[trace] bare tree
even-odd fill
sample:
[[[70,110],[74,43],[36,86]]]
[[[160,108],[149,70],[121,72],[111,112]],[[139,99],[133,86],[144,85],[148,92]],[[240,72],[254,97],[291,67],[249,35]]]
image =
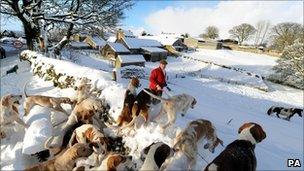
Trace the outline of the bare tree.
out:
[[[256,25],[256,31],[254,43],[257,47],[258,46],[264,43],[265,37],[268,32],[270,26],[270,22],[268,21],[266,21],[262,20],[264,21],[259,21]]]
[[[180,35],[185,38],[189,38],[190,37],[189,33],[185,33],[185,34]]]
[[[209,26],[205,29],[205,33],[201,34],[200,37],[210,39],[214,39],[219,37],[219,29],[217,27],[213,26]]]
[[[254,34],[256,31],[256,30],[252,25],[245,23],[242,24],[237,26],[235,26],[230,30],[229,31],[229,32],[233,38],[239,39],[238,40],[238,41],[241,46],[243,42],[247,40],[249,40],[250,36]]]
[[[271,39],[272,43],[272,47],[277,50],[282,51],[284,50],[284,48],[290,45],[294,44],[295,40],[298,39],[299,39],[300,42],[303,42],[303,32],[304,30],[302,25],[297,23],[287,22],[283,23],[280,23],[276,25],[271,29],[272,31]]]
[[[147,32],[146,31],[142,31],[141,36],[146,36],[147,34]]]
[[[36,0],[31,1],[25,0],[4,0],[0,1],[0,9],[1,7],[0,13],[15,17],[19,19],[22,22],[24,31],[26,37],[27,47],[32,50],[33,50],[34,45],[33,40],[38,38],[40,34],[40,28],[38,20],[34,20],[31,18],[33,14],[39,10],[41,8],[42,0]]]
[[[134,4],[129,0],[62,0],[58,1],[54,0],[2,0],[0,4],[1,6],[1,13],[17,17],[22,22],[24,29],[29,49],[33,49],[33,40],[39,38],[42,25],[44,25],[44,28],[48,28],[49,25],[58,24],[65,28],[65,32],[60,42],[53,48],[56,55],[60,55],[60,50],[67,44],[71,36],[76,30],[76,28],[82,28],[94,30],[98,26],[103,29],[106,28],[114,27],[118,24],[119,20],[123,18],[124,10],[132,6]]]

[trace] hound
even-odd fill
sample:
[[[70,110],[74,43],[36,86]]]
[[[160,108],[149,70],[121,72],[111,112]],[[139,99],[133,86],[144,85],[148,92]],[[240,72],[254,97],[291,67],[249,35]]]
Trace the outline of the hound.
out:
[[[27,95],[26,91],[25,91],[27,83],[24,86],[24,94],[25,100],[24,104],[25,116],[28,115],[29,111],[31,110],[33,106],[38,105],[43,107],[47,107],[52,109],[56,111],[62,112],[68,116],[69,116],[69,112],[68,114],[61,106],[62,103],[66,103],[72,105],[72,106],[76,103],[67,97],[53,97],[38,95]]]
[[[267,112],[268,115],[271,115],[272,113],[276,113],[276,116],[279,118],[281,118],[280,115],[285,116],[286,116],[286,120],[290,121],[291,117],[292,117],[296,114],[297,114],[301,117],[302,117],[303,109],[297,108],[288,108],[278,107],[272,106]]]
[[[156,117],[155,118],[155,119],[161,115],[161,114],[166,113],[168,118],[168,120],[166,124],[162,126],[162,128],[163,130],[175,123],[176,117],[176,113],[178,112],[182,112],[182,114],[180,115],[184,116],[186,112],[187,112],[189,108],[194,108],[195,104],[197,103],[196,99],[192,96],[185,94],[176,95],[171,97],[167,99],[159,97],[145,90],[144,91],[152,97],[157,99],[161,101],[162,102],[162,106],[160,111]]]
[[[131,122],[132,120],[132,109],[133,105],[136,100],[136,95],[137,97],[136,89],[141,86],[140,85],[139,79],[134,77],[134,78],[131,79],[127,89],[125,93],[123,105],[123,109],[122,109],[121,113],[116,121],[118,126],[122,126],[123,125]]]
[[[134,123],[135,125],[137,118],[138,120],[141,116],[146,124],[149,118],[149,110],[151,102],[151,97],[145,92],[149,90],[150,89],[143,89],[145,90],[141,90],[139,94],[137,95],[134,103],[132,109],[132,120],[128,124],[124,126],[119,129],[119,132],[124,129],[129,128],[134,129]]]
[[[74,130],[70,140],[69,143],[70,148],[74,143],[87,143],[87,142],[91,143],[96,142],[94,143],[98,144],[98,148],[93,147],[94,153],[91,155],[93,155],[93,159],[92,163],[89,164],[92,166],[96,166],[100,165],[102,160],[108,152],[108,148],[107,147],[109,142],[108,140],[100,130],[95,126],[91,124],[85,124],[79,127]]]
[[[227,146],[224,151],[223,151],[210,163],[206,166],[205,171],[215,171],[213,170],[220,171],[228,170],[235,171],[256,171],[257,162],[254,150],[257,143],[259,143],[266,138],[266,134],[260,125],[255,123],[251,122],[250,123],[246,123],[241,126],[238,131],[239,135],[239,139],[234,141]]]
[[[67,119],[55,125],[58,125],[65,122],[66,123],[62,126],[60,134],[55,136],[52,141],[55,143],[51,143],[53,146],[60,147],[63,141],[63,137],[67,131],[71,129],[75,124],[79,123],[92,124],[93,122],[93,117],[97,118],[96,117],[95,114],[100,110],[102,106],[102,102],[100,100],[92,98],[88,98],[77,104],[76,105],[71,114]],[[98,117],[97,120],[98,122]]]
[[[175,151],[175,153],[173,157],[167,159],[163,165],[162,165],[160,170],[172,170],[175,165],[179,165],[179,168],[183,170],[192,170],[196,163],[197,149],[197,145],[200,140],[206,139],[208,141],[207,142],[204,146],[205,149],[209,149],[210,153],[214,153],[214,150],[220,143],[223,147],[223,141],[218,138],[214,127],[210,121],[202,119],[198,119],[189,123],[185,130],[178,134],[176,138],[174,140],[175,144],[174,144],[173,148]],[[186,163],[178,163],[179,158],[184,158]]]
[[[10,125],[15,121],[19,124],[26,128],[30,127],[19,117],[19,115],[18,108],[17,108],[20,103],[21,98],[22,100],[22,95],[14,95],[8,94],[10,95],[3,96],[1,99],[1,112],[0,116],[1,132],[1,136],[0,138],[4,138],[7,136],[5,132],[5,128]]]
[[[14,65],[14,67],[10,69],[7,71],[6,70],[6,75],[10,74],[11,73],[16,73],[17,75],[18,65]]]
[[[172,157],[174,153],[174,151],[171,147],[166,144],[162,142],[155,142],[157,143],[152,143],[152,144],[144,148],[141,154],[141,160],[144,162],[142,166],[141,167],[140,171],[146,171],[144,170],[154,171],[158,171],[162,165],[168,157]]]
[[[68,170],[72,170],[74,167],[76,160],[77,159],[81,157],[87,157],[92,154],[93,150],[92,149],[92,144],[76,143],[78,144],[75,144],[61,155],[53,159],[36,165],[25,169],[25,171],[32,171],[47,170],[51,171]]]
[[[127,156],[119,154],[109,154],[102,162],[102,163],[99,167],[90,169],[88,169],[93,171],[97,170],[112,171],[116,171],[129,170],[133,168],[134,166],[134,164],[132,162],[132,156]]]

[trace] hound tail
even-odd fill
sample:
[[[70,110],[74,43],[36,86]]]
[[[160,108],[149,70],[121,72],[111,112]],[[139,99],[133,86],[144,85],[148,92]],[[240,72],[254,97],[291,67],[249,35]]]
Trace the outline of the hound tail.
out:
[[[267,112],[268,115],[271,115],[273,113],[273,109],[274,107],[273,106],[270,108],[269,109]]]
[[[46,140],[44,144],[44,148],[49,150],[53,152],[51,153],[55,155],[54,156],[58,154],[62,151],[61,146],[55,145],[51,145],[51,141],[53,141],[55,137],[53,136],[50,137]]]
[[[27,81],[24,85],[23,90],[24,97],[28,97],[28,94],[26,92],[26,87],[28,83]]]
[[[142,90],[145,92],[153,98],[157,99],[161,101],[165,101],[169,100],[155,95],[145,89]]]

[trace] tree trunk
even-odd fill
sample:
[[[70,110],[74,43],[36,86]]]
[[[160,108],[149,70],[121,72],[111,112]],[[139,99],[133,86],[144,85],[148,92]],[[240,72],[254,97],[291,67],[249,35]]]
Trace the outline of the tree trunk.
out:
[[[53,53],[54,53],[55,58],[61,59],[60,54],[61,56],[61,52],[60,52],[63,48],[69,41],[71,36],[72,36],[72,31],[74,26],[75,25],[71,23],[69,26],[68,30],[67,31],[66,36],[64,36],[60,42],[56,45],[55,45]]]
[[[34,50],[34,42],[36,38],[36,34],[38,33],[35,33],[35,30],[29,27],[26,27],[26,24],[22,24],[24,25],[24,31],[26,38],[27,48],[30,50]]]

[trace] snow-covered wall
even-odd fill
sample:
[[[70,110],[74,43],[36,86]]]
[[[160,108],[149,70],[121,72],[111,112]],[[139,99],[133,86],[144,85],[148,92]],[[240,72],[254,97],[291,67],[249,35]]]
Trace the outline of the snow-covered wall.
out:
[[[84,77],[90,79],[92,83],[96,84],[97,88],[102,89],[106,87],[111,84],[112,76],[107,72],[78,65],[74,63],[67,61],[59,60],[51,58],[44,57],[43,55],[33,51],[25,50],[20,55],[20,60],[28,60],[31,64],[32,72],[42,78],[47,81],[53,81],[55,87],[63,88],[74,87],[77,80],[79,80]]]

